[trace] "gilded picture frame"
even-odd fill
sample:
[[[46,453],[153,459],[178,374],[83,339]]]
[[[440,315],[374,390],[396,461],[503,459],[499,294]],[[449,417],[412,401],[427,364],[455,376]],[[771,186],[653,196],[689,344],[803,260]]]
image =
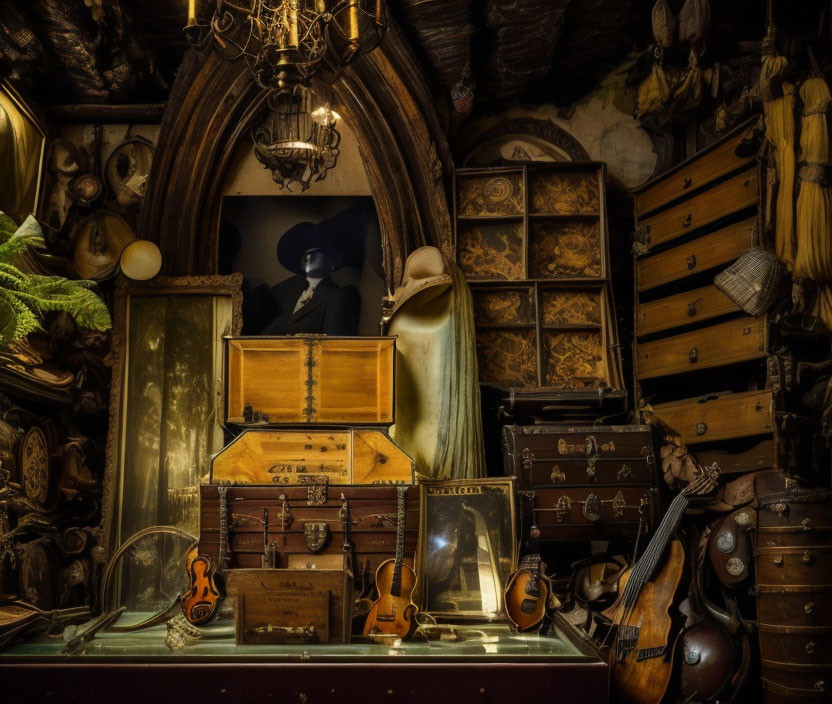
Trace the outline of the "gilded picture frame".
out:
[[[210,472],[210,457],[222,448],[223,369],[222,336],[239,333],[242,323],[241,274],[225,276],[160,277],[147,281],[131,281],[120,275],[116,282],[111,353],[112,373],[109,420],[102,499],[101,522],[98,529],[98,559],[105,560],[132,534],[149,525],[173,525],[195,533],[198,529],[198,485]],[[164,312],[164,323],[156,319]]]
[[[7,80],[0,79],[0,163],[4,164],[3,172],[0,176],[0,210],[21,222],[30,214],[38,216],[45,189],[44,172],[49,135],[46,124],[39,114]]]
[[[514,478],[460,480],[424,480],[420,482],[420,523],[416,567],[418,579],[417,598],[421,610],[436,618],[492,621],[505,619],[503,593],[509,576],[516,568],[518,556]]]

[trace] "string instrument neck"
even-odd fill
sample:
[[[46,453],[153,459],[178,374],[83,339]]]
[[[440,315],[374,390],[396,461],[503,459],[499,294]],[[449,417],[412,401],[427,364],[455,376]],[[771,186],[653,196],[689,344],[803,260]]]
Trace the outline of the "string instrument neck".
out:
[[[395,597],[401,596],[401,587],[402,569],[404,553],[404,544],[406,513],[406,507],[407,487],[399,487],[397,499],[397,519],[396,552],[395,557],[394,570],[391,582],[391,595]]]

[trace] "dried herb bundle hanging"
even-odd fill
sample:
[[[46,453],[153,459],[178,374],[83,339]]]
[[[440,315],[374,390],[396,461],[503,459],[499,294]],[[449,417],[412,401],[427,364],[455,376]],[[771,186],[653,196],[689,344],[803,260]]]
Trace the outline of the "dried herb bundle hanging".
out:
[[[794,86],[784,81],[782,85],[783,96],[767,101],[763,103],[766,127],[766,138],[772,146],[778,183],[776,199],[775,224],[775,252],[791,271],[793,267],[795,243],[794,238],[794,210],[795,146],[795,130],[794,109],[795,105]]]
[[[656,44],[666,49],[672,45],[675,32],[675,18],[672,13],[666,0],[656,0],[652,12],[652,29]]]
[[[832,194],[832,190],[823,184],[823,176],[830,158],[829,137],[827,112],[832,102],[832,96],[825,80],[820,77],[813,77],[805,81],[800,88],[800,97],[804,106],[801,118],[800,146],[801,166],[799,171],[800,187],[796,208],[796,242],[797,250],[794,266],[794,275],[820,281],[832,281]]]
[[[679,14],[679,40],[690,44],[698,54],[703,54],[706,36],[710,22],[710,6],[708,0],[686,0]]]

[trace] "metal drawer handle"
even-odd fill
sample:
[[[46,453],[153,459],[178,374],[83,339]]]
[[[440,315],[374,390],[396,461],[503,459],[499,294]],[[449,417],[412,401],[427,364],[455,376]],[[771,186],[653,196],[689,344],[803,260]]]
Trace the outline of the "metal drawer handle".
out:
[[[597,480],[596,473],[596,469],[595,465],[596,459],[595,457],[590,457],[587,464],[586,471],[587,478],[588,482],[593,483]]]
[[[689,213],[685,218],[682,223],[682,228],[687,228],[691,225],[692,221],[692,214]]]
[[[561,484],[565,483],[566,479],[566,475],[559,467],[559,465],[554,465],[551,472],[550,477],[552,484]]]
[[[811,522],[811,518],[807,517],[801,521],[801,525],[804,531],[811,531],[812,529]]]
[[[687,257],[686,260],[687,269],[690,270],[694,269],[697,264],[696,254],[692,254]]]
[[[692,302],[687,304],[687,314],[689,317],[693,317],[697,315],[697,302]]]
[[[778,565],[779,566],[783,564],[784,559],[782,555],[778,555],[774,557],[773,556],[772,562],[774,565]]]
[[[698,360],[698,351],[697,347],[692,347],[689,352],[689,359],[691,363],[696,363]]]
[[[810,565],[814,563],[814,558],[807,549],[805,550],[802,555],[801,559],[804,564]]]
[[[696,426],[696,435],[699,436],[706,434],[707,430],[707,424],[703,421],[699,421]]]
[[[808,601],[804,606],[804,611],[807,615],[812,613],[814,609],[814,605],[815,605],[813,601]]]
[[[812,640],[810,642],[806,644],[805,649],[806,653],[809,654],[813,654],[815,650],[815,644]]]
[[[684,177],[683,182],[682,189],[685,190],[691,187],[692,183],[692,178],[690,177]]]
[[[632,479],[633,474],[632,469],[629,465],[625,463],[620,469],[617,474],[618,481],[624,481]]]

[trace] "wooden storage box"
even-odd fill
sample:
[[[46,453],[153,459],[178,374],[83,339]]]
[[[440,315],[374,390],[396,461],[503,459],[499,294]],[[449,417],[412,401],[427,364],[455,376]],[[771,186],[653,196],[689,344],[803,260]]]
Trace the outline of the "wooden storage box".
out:
[[[227,591],[235,600],[235,639],[237,644],[281,644],[348,643],[350,639],[354,598],[353,575],[345,565],[342,569],[232,569],[227,574]]]
[[[381,430],[352,428],[343,430],[246,430],[212,458],[211,483],[300,485],[313,477],[327,477],[330,484],[370,484],[413,483],[414,462]]]
[[[304,336],[282,337],[225,337],[226,384],[225,391],[225,421],[237,426],[254,425],[391,425],[394,421],[394,378],[395,338]]]
[[[396,557],[397,486],[354,486],[314,484],[304,486],[232,486],[227,489],[228,556],[231,569],[261,567],[267,541],[274,544],[276,552],[275,567],[288,568],[313,566],[319,568],[337,566],[344,552],[343,496],[347,500],[350,517],[350,539],[353,556],[353,570],[358,588],[368,589],[380,562]],[[220,543],[220,506],[218,486],[202,485],[200,489],[200,553],[217,559]],[[407,494],[408,499],[405,524],[405,562],[412,566],[417,544],[419,524],[419,492],[417,487],[409,487]],[[266,516],[268,520],[268,537],[266,537]]]

